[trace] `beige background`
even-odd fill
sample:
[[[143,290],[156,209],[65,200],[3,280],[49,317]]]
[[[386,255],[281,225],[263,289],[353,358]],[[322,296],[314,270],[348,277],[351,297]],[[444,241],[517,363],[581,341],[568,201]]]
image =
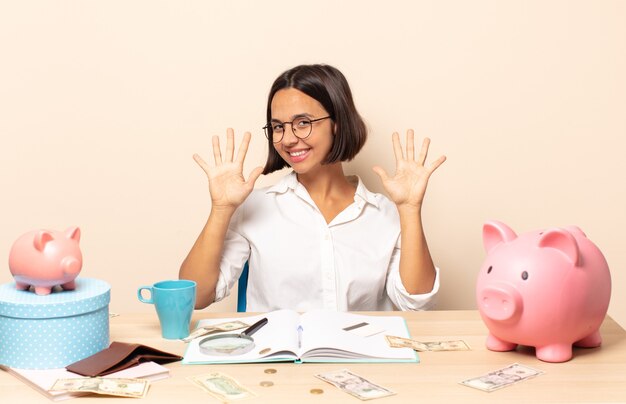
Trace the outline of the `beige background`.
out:
[[[432,137],[432,157],[445,153],[449,159],[432,178],[423,214],[433,255],[442,272],[441,309],[474,308],[474,284],[484,256],[481,237],[482,222],[491,218],[505,221],[519,233],[549,226],[579,225],[603,251],[612,270],[613,290],[609,314],[626,326],[626,254],[624,246],[626,191],[624,186],[626,127],[626,1],[326,1],[304,2],[278,1],[3,1],[0,5],[0,252],[0,261],[6,263],[12,241],[28,229],[82,227],[83,276],[102,278],[113,284],[111,311],[154,311],[136,300],[136,287],[176,276],[178,268],[210,211],[206,177],[190,158],[194,151],[211,158],[209,137],[233,126],[239,135],[247,129],[254,135],[245,173],[264,162],[266,149],[262,131],[266,94],[273,79],[285,69],[301,63],[325,62],[340,68],[350,80],[358,107],[372,131],[366,147],[346,171],[359,174],[372,190],[383,191],[370,166],[380,164],[391,171],[394,162],[389,134],[412,127],[418,135]],[[235,310],[233,298],[210,309]],[[275,182],[277,175],[259,180],[260,187]],[[7,264],[0,281],[11,280]]]

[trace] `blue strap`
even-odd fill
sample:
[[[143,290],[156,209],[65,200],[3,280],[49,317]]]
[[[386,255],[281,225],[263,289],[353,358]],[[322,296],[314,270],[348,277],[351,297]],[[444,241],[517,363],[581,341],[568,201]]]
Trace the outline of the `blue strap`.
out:
[[[247,302],[247,289],[249,269],[248,261],[246,261],[244,265],[242,273],[238,281],[238,288],[237,311],[239,312],[246,312]]]

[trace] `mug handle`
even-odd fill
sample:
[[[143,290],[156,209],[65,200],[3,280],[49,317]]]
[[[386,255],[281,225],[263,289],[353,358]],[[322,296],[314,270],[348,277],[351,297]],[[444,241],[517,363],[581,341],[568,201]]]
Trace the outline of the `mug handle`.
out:
[[[154,304],[152,287],[148,286],[143,286],[139,288],[138,287],[137,294],[138,300],[144,303],[153,304]],[[150,295],[149,299],[145,299],[141,294],[142,290],[148,290],[150,291]]]

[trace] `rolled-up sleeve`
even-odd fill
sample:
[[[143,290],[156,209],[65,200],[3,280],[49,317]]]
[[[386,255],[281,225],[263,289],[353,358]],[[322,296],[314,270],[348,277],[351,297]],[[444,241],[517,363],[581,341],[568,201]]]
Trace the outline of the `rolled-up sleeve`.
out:
[[[222,258],[220,264],[220,271],[216,287],[215,296],[215,303],[230,295],[230,291],[238,280],[241,274],[246,261],[248,260],[250,252],[250,245],[247,239],[238,232],[238,224],[242,214],[239,208],[233,216],[225,237]]]
[[[398,309],[404,311],[415,311],[432,309],[436,302],[436,297],[438,293],[440,285],[439,267],[435,267],[435,278],[432,290],[430,292],[422,294],[411,294],[407,292],[402,282],[399,272],[400,248],[395,248],[391,259],[387,277],[386,288],[389,298]]]

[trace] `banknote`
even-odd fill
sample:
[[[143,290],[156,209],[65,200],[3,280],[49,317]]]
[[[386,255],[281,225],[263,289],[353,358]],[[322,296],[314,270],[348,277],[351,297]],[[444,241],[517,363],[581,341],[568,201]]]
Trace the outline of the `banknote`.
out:
[[[536,376],[545,373],[542,371],[538,370],[516,363],[481,376],[465,380],[460,383],[466,386],[489,392],[497,390]]]
[[[210,333],[219,332],[230,331],[249,327],[249,325],[243,322],[239,321],[231,321],[222,323],[204,326],[195,329],[186,337],[182,339],[185,342],[189,342],[194,339],[199,337]]]
[[[243,386],[233,378],[225,374],[218,372],[213,372],[211,373],[195,376],[189,378],[192,382],[205,390],[219,400],[223,401],[243,399],[257,396],[256,394]]]
[[[453,351],[470,350],[469,346],[462,340],[452,340],[450,341],[435,341],[423,342],[427,349],[427,351]]]
[[[50,390],[57,391],[84,392],[89,392],[102,395],[109,395],[127,397],[144,398],[150,385],[149,380],[139,379],[107,378],[94,377],[92,378],[84,378],[58,379],[54,384]]]
[[[413,349],[417,351],[426,351],[428,350],[426,345],[418,341],[410,339],[400,337],[396,336],[384,335],[390,347],[399,348],[407,347]]]
[[[469,346],[462,340],[440,341],[436,341],[422,342],[410,339],[394,336],[386,335],[386,340],[391,347],[406,347],[411,348],[417,351],[451,351],[470,350]]]
[[[314,375],[318,378],[332,384],[345,392],[362,400],[368,400],[390,396],[395,394],[395,392],[375,384],[360,376],[353,373],[346,369],[334,371]]]

